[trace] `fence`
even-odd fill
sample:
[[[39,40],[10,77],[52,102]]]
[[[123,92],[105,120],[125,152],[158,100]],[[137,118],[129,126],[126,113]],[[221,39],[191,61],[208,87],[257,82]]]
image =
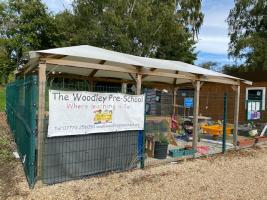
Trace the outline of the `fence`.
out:
[[[51,184],[68,180],[76,179],[97,174],[113,171],[119,171],[145,166],[174,161],[185,158],[194,156],[195,157],[222,152],[223,143],[222,139],[224,115],[224,93],[205,92],[200,93],[199,139],[197,150],[192,149],[192,131],[193,105],[185,105],[185,98],[194,100],[194,94],[193,90],[178,90],[175,104],[173,94],[167,91],[143,88],[142,92],[146,94],[146,106],[145,137],[142,137],[142,132],[138,131],[132,131],[101,133],[75,136],[53,137],[51,138],[47,137],[49,116],[48,89],[61,90],[107,92],[121,92],[131,94],[135,93],[135,86],[130,84],[126,86],[119,83],[104,83],[99,82],[93,85],[85,81],[57,78],[48,78],[46,85],[45,105],[40,105],[45,107],[45,119],[39,119],[45,122],[44,129],[37,132],[44,136],[41,142],[44,149],[39,149],[35,143],[36,117],[36,106],[37,90],[36,77],[32,76],[22,80],[18,80],[7,86],[7,112],[8,122],[13,132],[24,167],[26,175],[30,185],[34,185],[36,164],[35,153],[35,146],[37,151],[41,151],[42,162],[41,177],[44,183]],[[226,149],[232,148],[233,138],[231,133],[234,116],[232,103],[234,98],[232,95],[228,95],[228,110],[226,129]],[[216,133],[209,130],[204,126],[213,126],[217,127]],[[145,163],[140,161],[145,157]],[[161,141],[160,145],[157,141]]]
[[[86,81],[82,81],[66,79],[48,79],[46,93],[46,118],[42,119],[47,123],[43,131],[44,139],[43,159],[42,178],[45,184],[51,184],[60,182],[113,171],[121,171],[131,169],[137,167],[140,163],[140,135],[138,131],[111,132],[72,136],[55,137],[47,138],[48,121],[49,117],[48,92],[49,89],[60,90],[106,92],[110,92],[114,93],[118,92],[122,92],[121,84],[116,84],[98,83],[92,86]],[[126,90],[127,93],[132,93],[134,92],[130,86]]]
[[[37,87],[37,76],[31,76],[21,80],[17,80],[7,86],[6,91],[6,111],[8,123],[13,134],[17,147],[20,158],[23,164],[24,169],[29,185],[33,186],[35,179],[35,168],[36,164],[35,153],[35,144],[36,122],[36,109]]]
[[[147,91],[147,102],[149,109],[146,118],[146,156],[145,165],[156,165],[162,163],[171,162],[190,157],[196,157],[210,155],[222,152],[223,148],[229,149],[233,148],[233,133],[232,135],[234,116],[233,108],[234,96],[231,94],[225,95],[223,91],[220,93],[209,91],[200,92],[199,113],[199,119],[198,138],[197,151],[192,149],[193,125],[193,111],[194,91],[193,89],[181,89],[177,91],[176,102],[174,103],[173,93],[158,91]],[[165,141],[169,143],[165,145],[159,145],[157,141]],[[224,127],[226,127],[226,137],[223,139]],[[159,152],[165,152],[164,156]],[[227,106],[224,105],[225,102]],[[225,141],[225,146],[223,145]]]

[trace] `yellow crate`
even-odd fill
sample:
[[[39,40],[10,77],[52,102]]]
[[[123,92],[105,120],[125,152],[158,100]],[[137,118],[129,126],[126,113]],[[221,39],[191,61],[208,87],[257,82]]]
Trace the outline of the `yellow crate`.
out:
[[[201,125],[201,130],[202,128],[203,132],[214,136],[218,136],[223,134],[223,126],[221,125],[203,125],[202,127]],[[231,127],[227,127],[226,130],[226,134],[229,135],[230,135],[230,134],[232,130],[232,128]]]

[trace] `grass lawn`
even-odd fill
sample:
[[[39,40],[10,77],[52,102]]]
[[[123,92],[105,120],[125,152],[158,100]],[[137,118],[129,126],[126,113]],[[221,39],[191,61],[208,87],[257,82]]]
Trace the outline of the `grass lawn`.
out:
[[[5,87],[1,86],[0,87],[0,112],[4,112],[5,110]]]

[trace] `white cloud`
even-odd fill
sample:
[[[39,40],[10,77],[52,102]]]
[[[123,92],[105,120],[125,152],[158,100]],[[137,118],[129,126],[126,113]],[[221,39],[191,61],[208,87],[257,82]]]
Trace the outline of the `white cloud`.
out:
[[[226,30],[228,26],[226,21],[229,11],[230,10],[224,10],[220,11],[216,10],[213,10],[206,12],[204,18],[203,26],[205,27],[205,26],[209,27],[209,26],[221,28],[226,28]]]
[[[199,42],[197,44],[197,48],[195,48],[199,51],[202,51],[210,53],[221,54],[227,54],[228,44],[229,40],[227,37],[219,36],[202,36],[199,38]]]
[[[197,45],[197,50],[200,51],[217,54],[222,54],[226,55],[227,53],[229,40],[228,35],[228,25],[226,21],[227,18],[230,10],[233,6],[233,0],[223,0],[225,1],[217,0],[204,0],[203,3],[203,11],[205,15],[203,25],[200,31],[199,37],[199,41]]]

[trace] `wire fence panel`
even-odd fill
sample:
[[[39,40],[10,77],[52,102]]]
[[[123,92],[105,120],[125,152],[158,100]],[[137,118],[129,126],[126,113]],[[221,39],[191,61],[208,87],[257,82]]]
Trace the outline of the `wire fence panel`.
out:
[[[146,165],[154,165],[162,163],[171,162],[190,157],[197,157],[205,155],[210,155],[222,152],[223,137],[224,104],[224,93],[219,93],[211,91],[200,92],[198,124],[198,142],[196,150],[192,149],[193,131],[193,127],[194,93],[194,89],[179,89],[174,102],[173,94],[155,90],[147,90],[147,110],[146,123],[146,142],[145,146],[146,150]],[[228,114],[226,117],[226,149],[230,149],[233,148],[233,136],[234,108],[233,104],[234,100],[234,96],[232,94],[228,96]]]
[[[49,78],[46,83],[45,100],[45,105],[39,105],[45,107],[45,118],[37,120],[44,121],[44,129],[38,131],[44,136],[43,141],[42,158],[43,164],[41,170],[44,183],[51,184],[113,171],[121,171],[139,167],[175,161],[186,158],[203,156],[222,152],[223,120],[226,120],[226,149],[233,148],[234,97],[232,93],[227,95],[227,112],[225,112],[224,105],[224,94],[211,91],[200,92],[198,132],[198,142],[196,150],[192,148],[193,128],[194,90],[190,89],[178,89],[176,96],[168,91],[144,88],[142,91],[146,95],[145,112],[145,127],[144,131],[131,131],[100,133],[96,133],[84,135],[52,137],[47,137],[49,122],[49,99],[48,90],[85,91],[136,94],[136,87],[132,84],[111,83],[99,82],[92,84],[86,81],[57,78]],[[36,119],[36,104],[37,92],[36,77],[29,77],[23,80],[16,81],[7,87],[7,116],[9,125],[13,132],[29,183],[32,186],[35,179],[35,141]],[[227,116],[223,114],[228,112]]]
[[[35,165],[36,167],[35,158],[35,143],[36,121],[36,109],[37,87],[37,76],[30,76],[22,80],[17,80],[7,85],[6,92],[6,108],[7,120],[14,137],[17,147],[20,158],[23,164],[25,173],[30,186],[33,186],[35,181]]]
[[[104,172],[128,170],[136,167],[138,163],[137,151],[138,151],[138,131],[127,131],[125,132],[119,132],[103,133],[91,134],[80,136],[73,136],[63,137],[47,138],[45,139],[44,166],[43,177],[44,175],[44,183],[51,184],[68,180],[75,179],[87,176],[99,174]]]
[[[52,184],[65,181],[99,174],[114,171],[122,171],[134,168],[138,166],[140,162],[141,156],[140,156],[142,145],[140,146],[141,139],[140,141],[139,131],[107,132],[109,133],[97,133],[82,135],[69,136],[51,137],[47,137],[47,134],[49,117],[48,90],[84,91],[104,92],[115,93],[124,91],[129,94],[135,93],[134,92],[131,87],[122,89],[121,84],[115,84],[99,83],[92,85],[86,81],[82,81],[65,79],[54,79],[53,81],[49,79],[47,82],[46,101],[46,112],[44,136],[43,166],[42,175],[44,183],[48,184]]]

